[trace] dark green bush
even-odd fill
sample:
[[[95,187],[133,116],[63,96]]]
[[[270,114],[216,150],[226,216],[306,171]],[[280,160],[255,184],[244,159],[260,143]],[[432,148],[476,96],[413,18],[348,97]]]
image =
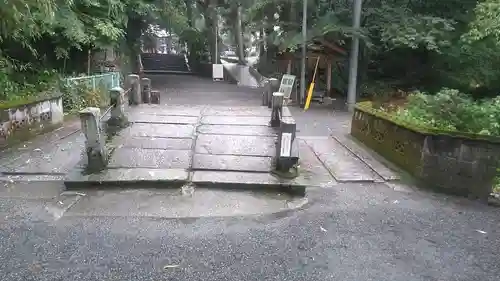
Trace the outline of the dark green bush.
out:
[[[471,97],[456,90],[446,88],[434,95],[430,95],[423,93],[410,94],[408,102],[405,107],[400,109],[394,113],[396,118],[422,127],[487,135],[500,136],[500,96],[492,99],[474,100]]]

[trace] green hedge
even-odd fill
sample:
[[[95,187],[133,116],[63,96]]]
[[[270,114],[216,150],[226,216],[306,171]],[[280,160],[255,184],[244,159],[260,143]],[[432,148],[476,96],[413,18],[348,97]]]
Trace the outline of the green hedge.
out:
[[[32,104],[61,97],[63,93],[45,93],[38,96],[31,96],[23,97],[17,100],[5,101],[0,101],[0,110],[4,110],[14,108],[18,108],[23,106]]]
[[[405,120],[398,118],[398,115],[392,114],[383,110],[379,109],[373,107],[373,102],[369,101],[364,101],[366,102],[361,102],[356,105],[357,109],[374,115],[385,120],[392,122],[404,128],[426,135],[445,135],[447,136],[464,138],[476,140],[482,140],[495,143],[500,143],[500,137],[487,135],[477,134],[455,131],[445,130],[429,127],[425,127],[418,124],[414,124]]]

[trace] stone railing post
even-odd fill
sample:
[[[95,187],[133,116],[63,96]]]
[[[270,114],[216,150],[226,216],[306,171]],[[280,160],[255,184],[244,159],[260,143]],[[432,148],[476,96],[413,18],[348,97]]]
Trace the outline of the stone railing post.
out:
[[[274,92],[272,96],[272,107],[271,122],[271,127],[279,127],[280,125],[281,120],[283,111],[283,107],[284,95],[283,93],[275,92]]]
[[[278,171],[288,173],[298,162],[299,156],[298,143],[296,140],[296,124],[293,118],[288,117],[281,119],[280,128],[276,150],[277,159],[276,162],[276,170]]]
[[[111,111],[111,115],[107,122],[109,126],[122,127],[127,123],[127,119],[125,113],[125,102],[126,104],[125,98],[124,91],[121,87],[116,87],[110,90],[111,107],[112,105]]]
[[[269,99],[270,83],[268,79],[265,79],[262,83],[263,86],[262,87],[263,90],[262,95],[262,106],[268,106]]]
[[[160,104],[160,92],[155,90],[153,90],[151,91],[150,100],[152,104]]]
[[[275,78],[270,78],[269,81],[270,85],[267,98],[268,98],[268,104],[267,102],[268,108],[270,108],[272,107],[272,99],[273,93],[278,92],[280,84],[279,80]]]
[[[100,108],[89,107],[79,112],[81,123],[81,127],[86,139],[85,144],[85,148],[87,160],[87,169],[93,171],[98,171],[104,169],[107,165],[108,159],[108,155],[106,149],[104,140],[100,124]]]
[[[139,75],[134,74],[130,74],[127,78],[127,85],[131,90],[129,94],[129,104],[138,105],[142,103],[141,91]]]
[[[142,99],[143,103],[151,103],[151,79],[147,78],[143,78],[141,79],[142,91]]]

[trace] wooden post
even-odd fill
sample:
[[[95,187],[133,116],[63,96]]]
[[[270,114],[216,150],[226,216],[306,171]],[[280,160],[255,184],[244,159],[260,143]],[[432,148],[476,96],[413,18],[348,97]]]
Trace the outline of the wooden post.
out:
[[[289,59],[287,64],[287,68],[286,73],[290,75],[291,73],[292,64],[292,60],[290,59]]]

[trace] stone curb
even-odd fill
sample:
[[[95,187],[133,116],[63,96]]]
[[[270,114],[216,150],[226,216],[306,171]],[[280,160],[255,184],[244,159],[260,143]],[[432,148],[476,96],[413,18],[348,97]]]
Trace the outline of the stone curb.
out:
[[[226,176],[220,178],[200,178],[193,175],[193,171],[188,171],[181,169],[172,169],[168,170],[143,169],[135,168],[137,169],[112,169],[106,170],[103,174],[83,175],[80,169],[69,173],[64,180],[64,184],[68,190],[72,189],[93,188],[142,188],[146,187],[157,188],[179,188],[186,184],[192,184],[199,188],[234,190],[276,191],[304,194],[307,186],[303,183],[291,182],[282,182],[265,180],[255,181],[249,181],[248,178],[233,178],[232,180]],[[263,173],[258,174],[272,178],[271,174]],[[252,173],[242,173],[247,176],[254,177]]]
[[[67,179],[63,181],[67,191],[68,190],[91,189],[127,189],[148,188],[171,189],[179,188],[186,184],[191,184],[192,182],[185,180],[120,180],[98,181],[94,180],[84,181],[80,181],[71,179]],[[197,188],[227,190],[264,191],[273,191],[286,193],[296,195],[304,195],[306,190],[306,186],[298,184],[258,183],[218,182],[211,182],[210,181],[193,183],[196,189]]]

